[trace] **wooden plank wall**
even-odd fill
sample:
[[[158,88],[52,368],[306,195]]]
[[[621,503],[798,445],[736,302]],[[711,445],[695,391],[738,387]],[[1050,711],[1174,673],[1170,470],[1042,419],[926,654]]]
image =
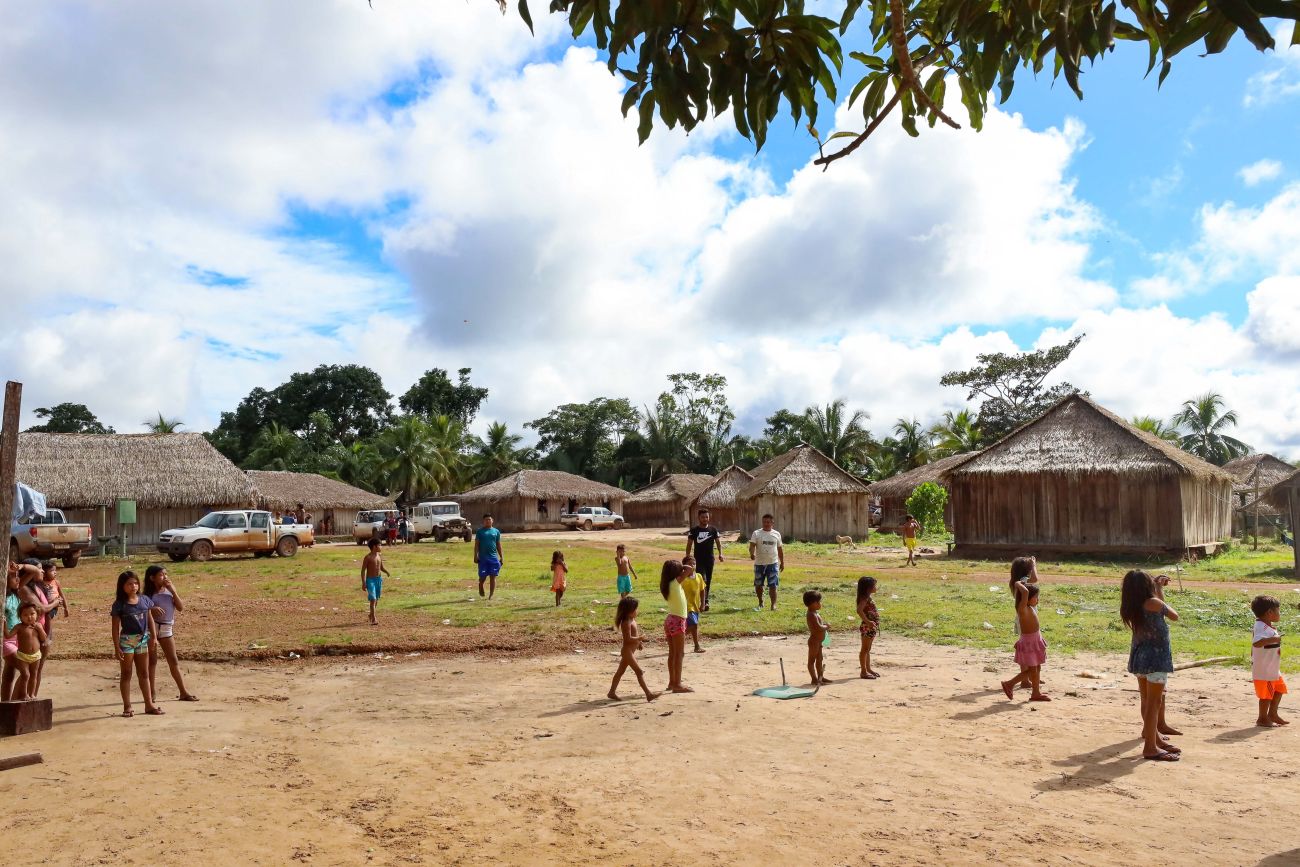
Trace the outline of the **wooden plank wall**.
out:
[[[1185,476],[1181,484],[1185,546],[1192,547],[1215,543],[1229,538],[1232,530],[1233,498],[1231,482],[1214,480],[1201,481]]]
[[[773,514],[775,527],[786,541],[806,541],[833,542],[836,535],[850,535],[859,540],[865,538],[868,532],[868,496],[864,493],[852,494],[830,494],[775,497],[763,496],[742,503],[742,514],[747,524],[742,529],[742,540],[747,538],[752,531],[761,527],[761,516],[765,513]]]
[[[636,527],[676,527],[687,526],[693,522],[693,517],[689,515],[689,503],[680,497],[669,501],[653,502],[627,502],[623,514],[628,523]]]

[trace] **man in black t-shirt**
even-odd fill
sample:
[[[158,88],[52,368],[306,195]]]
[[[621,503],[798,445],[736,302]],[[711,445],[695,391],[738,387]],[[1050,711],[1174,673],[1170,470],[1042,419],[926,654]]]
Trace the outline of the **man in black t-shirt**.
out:
[[[709,510],[702,508],[697,512],[698,524],[689,529],[686,550],[686,555],[696,557],[696,570],[703,578],[705,584],[703,598],[702,611],[708,611],[711,581],[714,565],[714,552],[716,547],[718,562],[724,562],[719,532],[711,525]]]

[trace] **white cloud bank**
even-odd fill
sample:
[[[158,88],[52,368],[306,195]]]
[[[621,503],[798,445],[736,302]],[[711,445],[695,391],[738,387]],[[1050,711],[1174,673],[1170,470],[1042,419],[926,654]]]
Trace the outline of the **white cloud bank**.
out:
[[[1281,175],[1283,167],[1280,162],[1270,159],[1262,159],[1241,168],[1237,174],[1246,186],[1253,187],[1263,182],[1277,179]]]

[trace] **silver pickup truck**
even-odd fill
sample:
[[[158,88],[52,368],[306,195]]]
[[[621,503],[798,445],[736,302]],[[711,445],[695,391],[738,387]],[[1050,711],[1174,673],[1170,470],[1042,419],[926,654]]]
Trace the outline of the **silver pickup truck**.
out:
[[[191,558],[196,561],[206,561],[216,554],[252,553],[256,557],[268,557],[274,554],[284,557],[293,557],[301,546],[311,546],[314,542],[313,528],[307,524],[274,524],[270,512],[258,510],[229,510],[209,513],[192,526],[166,530],[159,537],[156,549],[177,563]]]
[[[23,521],[12,523],[9,550],[11,562],[30,557],[45,559],[59,558],[66,569],[76,567],[83,552],[91,546],[93,530],[90,524],[69,524],[61,509],[49,508],[44,516],[33,516]]]
[[[624,517],[604,507],[582,506],[574,512],[560,514],[560,523],[572,529],[590,530],[597,529],[621,529],[624,525]]]

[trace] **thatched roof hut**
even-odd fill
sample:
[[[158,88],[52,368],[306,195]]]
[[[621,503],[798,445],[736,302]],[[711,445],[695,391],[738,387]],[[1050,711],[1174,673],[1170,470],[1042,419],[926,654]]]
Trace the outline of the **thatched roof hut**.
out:
[[[623,514],[631,525],[643,527],[676,527],[691,524],[690,504],[699,493],[713,481],[713,476],[702,474],[677,473],[665,475],[648,485],[627,494]]]
[[[1089,552],[1158,552],[1213,548],[1230,534],[1232,475],[1139,428],[1077,393],[1060,401],[1040,416],[948,471],[957,548],[964,551],[1014,552],[1047,550]]]
[[[1222,469],[1235,478],[1233,491],[1239,511],[1237,516],[1240,521],[1243,511],[1253,518],[1257,509],[1260,516],[1272,518],[1278,515],[1278,510],[1261,498],[1258,504],[1254,503],[1256,489],[1263,492],[1296,472],[1296,467],[1270,454],[1250,454],[1233,460],[1223,465]]]
[[[711,524],[724,532],[738,530],[742,527],[742,514],[737,496],[740,490],[753,481],[754,475],[742,468],[734,464],[719,473],[707,486],[700,491],[689,507],[690,524],[696,523],[696,512],[701,508],[707,508],[710,512]]]
[[[948,471],[971,457],[973,453],[964,453],[935,460],[916,468],[870,484],[867,489],[872,498],[879,501],[881,508],[880,530],[894,532],[900,526],[907,511],[906,503],[916,488],[925,483],[932,482],[948,490]],[[945,508],[945,521],[950,528],[952,523],[951,502]]]
[[[464,515],[477,525],[480,514],[491,513],[499,530],[512,531],[561,529],[559,515],[584,505],[603,506],[621,514],[627,493],[621,489],[561,471],[535,470],[521,470],[504,477],[449,498],[461,504]]]
[[[316,526],[336,535],[350,533],[358,511],[369,509],[393,509],[395,505],[392,498],[372,493],[340,481],[317,474],[282,471],[250,470],[248,474],[256,489],[259,508],[275,511],[293,510],[301,503]]]
[[[1295,470],[1290,475],[1274,484],[1269,490],[1261,495],[1261,501],[1276,508],[1285,518],[1291,530],[1290,538],[1294,551],[1294,570],[1296,578],[1300,580],[1300,543],[1296,539],[1297,531],[1300,527],[1300,470]]]
[[[865,485],[812,446],[803,444],[756,468],[752,480],[736,493],[745,523],[742,532],[760,527],[762,514],[769,513],[776,518],[776,528],[789,540],[832,541],[836,535],[847,535],[862,539],[868,534],[869,499]]]
[[[253,507],[257,499],[251,480],[198,433],[148,434],[75,434],[28,432],[18,435],[17,478],[45,494],[50,505],[63,508],[70,520],[91,523],[100,534],[116,535],[122,531],[116,520],[117,500],[135,500],[137,523],[126,528],[134,544],[153,544],[161,531],[192,523],[211,509]],[[101,525],[100,507],[105,507]]]

